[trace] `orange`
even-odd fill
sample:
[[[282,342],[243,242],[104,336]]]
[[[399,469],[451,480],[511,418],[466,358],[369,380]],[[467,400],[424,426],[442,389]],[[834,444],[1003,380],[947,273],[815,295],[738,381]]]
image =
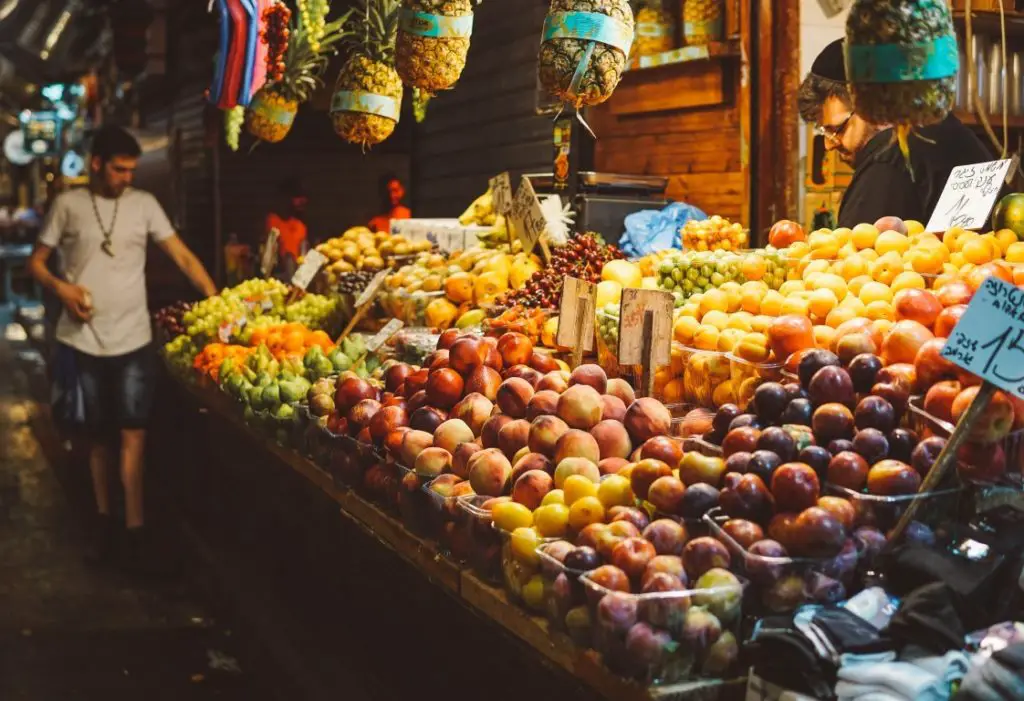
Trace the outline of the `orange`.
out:
[[[301,331],[295,330],[297,331],[289,331],[284,337],[283,349],[288,352],[297,353],[304,351],[305,346],[305,334]]]
[[[980,237],[974,237],[965,242],[961,251],[965,260],[970,263],[980,265],[989,262],[993,257],[990,243]]]
[[[995,233],[995,237],[1001,248],[1003,255],[1005,255],[1010,246],[1020,241],[1014,231],[1009,229],[1001,229]]]
[[[925,279],[918,273],[913,271],[905,271],[898,274],[892,282],[890,286],[893,293],[903,289],[909,288],[926,289]]]
[[[891,230],[882,232],[876,237],[874,248],[880,255],[884,255],[889,252],[893,251],[901,254],[907,251],[910,245],[909,238],[905,235]]]
[[[882,300],[876,300],[867,304],[863,315],[866,318],[873,320],[883,319],[891,321],[895,319],[894,311],[890,303]]]
[[[333,348],[334,344],[329,335],[324,330],[317,330],[310,333],[306,340],[309,346],[316,345],[320,346],[325,351]]]

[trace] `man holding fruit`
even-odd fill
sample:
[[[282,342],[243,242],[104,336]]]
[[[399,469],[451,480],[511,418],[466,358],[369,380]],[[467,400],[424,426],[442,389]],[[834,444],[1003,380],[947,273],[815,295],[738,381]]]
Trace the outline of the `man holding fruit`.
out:
[[[150,193],[130,188],[141,150],[137,140],[120,127],[104,127],[96,132],[92,141],[89,187],[63,192],[54,202],[28,266],[33,276],[59,298],[64,308],[57,325],[58,351],[72,356],[84,402],[84,419],[90,446],[89,460],[97,509],[97,522],[94,560],[107,563],[114,554],[118,531],[111,515],[109,476],[112,449],[120,439],[120,476],[124,488],[127,533],[125,554],[130,568],[142,572],[152,570],[145,545],[143,493],[143,452],[155,381],[151,330],[145,283],[145,264],[149,240],[161,248],[204,296],[216,295],[217,289],[201,262],[181,241],[156,199]],[[49,272],[47,262],[55,248],[60,251],[65,280]]]

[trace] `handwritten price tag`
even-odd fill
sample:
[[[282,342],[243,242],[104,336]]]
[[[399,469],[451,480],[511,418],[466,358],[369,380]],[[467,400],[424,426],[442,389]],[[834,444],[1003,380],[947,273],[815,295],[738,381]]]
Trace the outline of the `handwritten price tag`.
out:
[[[546,222],[540,202],[530,181],[524,176],[516,193],[512,208],[512,217],[516,223],[515,229],[522,243],[524,251],[528,254],[532,252],[546,228]]]
[[[960,367],[1019,397],[1024,400],[1024,291],[994,276],[986,279],[971,300],[965,312],[953,330],[942,352],[943,356]]]
[[[627,288],[623,290],[620,306],[619,335],[619,362],[628,365],[644,364],[648,361],[643,357],[645,317],[647,311],[651,310],[654,314],[652,333],[650,344],[652,351],[651,363],[653,367],[664,365],[670,362],[674,300],[672,294],[664,291]]]
[[[303,262],[297,269],[292,278],[291,283],[302,290],[306,290],[309,285],[323,266],[328,261],[327,257],[315,250],[310,250],[304,257]]]
[[[277,263],[279,231],[275,228],[271,228],[269,234],[262,252],[261,261],[261,271],[264,277],[269,277],[273,271]]]
[[[372,353],[376,351],[405,325],[400,319],[392,319],[379,331],[366,342],[366,348],[368,352]]]
[[[387,276],[391,272],[388,268],[376,274],[362,291],[355,301],[356,308],[360,308],[374,299],[379,292]]]
[[[505,171],[490,179],[490,186],[493,193],[494,204],[497,213],[506,216],[511,212],[514,198],[509,172]]]
[[[961,166],[952,170],[926,228],[930,232],[942,232],[954,227],[961,227],[965,229],[978,229],[986,227],[995,200],[1008,176],[1013,161],[1008,159]]]
[[[594,304],[596,293],[596,284],[568,276],[563,281],[556,342],[559,346],[586,351],[592,350],[594,342]]]

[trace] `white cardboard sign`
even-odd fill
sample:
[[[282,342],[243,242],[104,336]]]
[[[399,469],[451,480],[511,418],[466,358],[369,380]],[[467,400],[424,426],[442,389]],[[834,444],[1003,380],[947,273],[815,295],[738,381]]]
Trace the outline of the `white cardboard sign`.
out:
[[[1012,162],[1011,158],[1001,160],[955,167],[951,172],[926,228],[927,232],[943,232],[951,228],[978,229],[986,227],[996,199],[1005,181]]]

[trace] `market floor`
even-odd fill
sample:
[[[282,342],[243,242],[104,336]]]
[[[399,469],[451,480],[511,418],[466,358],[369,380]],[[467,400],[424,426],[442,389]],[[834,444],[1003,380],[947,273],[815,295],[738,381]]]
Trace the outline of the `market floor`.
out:
[[[87,506],[88,484],[81,462],[56,441],[36,398],[46,395],[41,357],[29,347],[20,326],[0,324],[0,469],[0,699],[7,701],[134,701],[230,699],[261,701],[276,698],[268,684],[255,676],[260,665],[247,665],[239,650],[247,647],[226,622],[215,617],[182,563],[181,573],[157,586],[139,584],[113,571],[94,570],[84,563],[82,530]]]

